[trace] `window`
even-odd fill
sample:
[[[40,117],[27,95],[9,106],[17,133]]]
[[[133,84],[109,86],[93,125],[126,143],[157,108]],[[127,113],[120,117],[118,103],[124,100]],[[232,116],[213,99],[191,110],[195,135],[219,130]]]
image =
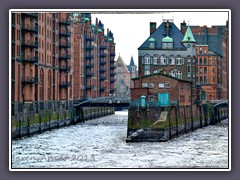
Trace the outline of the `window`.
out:
[[[121,73],[123,71],[120,69],[118,69],[118,73]]]
[[[185,102],[185,96],[184,95],[180,95],[180,102]]]
[[[204,74],[207,74],[207,67],[204,67]]]
[[[145,56],[145,64],[150,64],[150,56],[146,55],[148,56]]]
[[[205,57],[204,59],[204,65],[208,64],[207,63],[207,59]]]
[[[170,71],[169,74],[170,76],[175,77],[179,79],[182,79],[182,71],[177,69],[174,69]]]
[[[202,54],[202,48],[200,48],[200,54]]]
[[[203,79],[201,75],[200,78],[200,84],[202,84]]]
[[[159,88],[164,88],[164,83],[159,83]]]
[[[167,56],[163,55],[161,57],[161,65],[166,65],[166,57]]]
[[[205,55],[206,54],[206,50],[204,50]]]
[[[182,57],[178,56],[176,60],[176,64],[178,65],[182,65]]]
[[[171,88],[170,83],[166,83],[165,86],[166,88],[170,88],[170,86]]]
[[[202,58],[200,58],[200,61],[199,63],[201,66],[202,62]]]
[[[162,74],[166,74],[166,71],[162,69],[157,69],[153,71],[154,74],[158,74],[158,73]]]
[[[202,74],[202,67],[200,67],[200,74]]]
[[[155,48],[155,43],[154,42],[150,42],[149,44],[149,48]]]
[[[169,65],[175,65],[175,57],[173,55],[169,57]]]
[[[204,84],[207,84],[207,78],[208,77],[204,76]]]
[[[142,88],[148,87],[148,84],[146,83],[142,83]]]
[[[145,70],[144,73],[144,75],[149,75],[150,74],[150,70]]]
[[[154,83],[149,83],[148,86],[150,88],[154,88]]]
[[[191,63],[188,62],[187,71],[189,73],[191,73]]]
[[[158,56],[155,55],[153,58],[153,63],[154,65],[158,65]]]
[[[121,67],[121,63],[117,63],[119,64],[116,66]]]
[[[152,102],[154,101],[154,95],[149,95],[149,101]]]

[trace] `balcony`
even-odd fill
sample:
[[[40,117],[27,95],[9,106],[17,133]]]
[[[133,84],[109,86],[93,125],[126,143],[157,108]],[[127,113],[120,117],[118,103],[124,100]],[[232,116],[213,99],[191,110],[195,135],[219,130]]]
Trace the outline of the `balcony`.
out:
[[[61,66],[63,67],[59,67],[59,71],[62,72],[64,71],[69,72],[71,70],[71,66]]]
[[[93,50],[94,48],[95,47],[91,45],[88,45],[84,47],[86,48],[84,49],[89,50]]]
[[[106,65],[106,61],[101,60],[100,63],[100,65]]]
[[[71,23],[71,21],[66,19],[59,19],[59,24],[64,25],[70,25]]]
[[[110,55],[111,56],[116,56],[115,52],[111,52]]]
[[[59,87],[62,88],[66,88],[70,86],[71,86],[71,82],[60,82]]]
[[[71,35],[72,34],[68,31],[63,31],[59,32],[59,35],[62,36],[70,37]]]
[[[106,80],[106,76],[100,76],[100,81],[102,81]]]
[[[110,72],[110,76],[115,76],[117,74],[114,72]]]
[[[112,94],[115,90],[116,92],[116,88],[111,88],[110,91]]]
[[[24,47],[37,48],[38,46],[38,42],[37,41],[25,40],[23,41],[22,42],[22,46]]]
[[[16,28],[15,22],[12,22],[12,28]]]
[[[70,48],[70,43],[66,42],[67,43],[60,43],[59,46],[61,48]]]
[[[107,57],[107,54],[105,53],[100,53],[100,57]]]
[[[94,89],[94,86],[92,85],[87,85],[86,88],[88,90]]]
[[[88,68],[93,68],[94,66],[94,64],[86,64],[85,67]]]
[[[106,87],[100,87],[99,90],[101,91],[105,91],[106,89]]]
[[[90,37],[92,36],[88,37],[85,37],[85,40],[88,41],[94,41],[94,37]]]
[[[31,76],[33,77],[29,76],[23,76],[22,79],[22,83],[27,84],[37,84],[38,82],[38,76]]]
[[[26,55],[25,56],[23,55],[21,56],[20,57],[20,61],[22,61],[24,63],[38,63],[38,56],[34,56]]]
[[[116,81],[112,79],[111,78],[110,83],[114,83]]]
[[[108,48],[107,47],[106,45],[100,45],[100,50],[104,50]]]
[[[67,54],[63,55],[59,55],[59,59],[66,59],[66,60],[71,58],[71,55]]]
[[[93,59],[95,57],[91,54],[87,55],[85,55],[85,59]]]
[[[100,73],[102,73],[106,72],[106,69],[100,68]]]
[[[22,13],[23,16],[31,17],[36,18],[38,18],[38,13]]]
[[[86,73],[86,77],[93,77],[94,75],[94,73],[88,72]]]
[[[29,24],[25,24],[21,26],[22,31],[25,32],[29,32],[38,33],[38,27],[34,25]]]
[[[110,64],[110,69],[114,70],[116,67],[117,66],[111,65]]]

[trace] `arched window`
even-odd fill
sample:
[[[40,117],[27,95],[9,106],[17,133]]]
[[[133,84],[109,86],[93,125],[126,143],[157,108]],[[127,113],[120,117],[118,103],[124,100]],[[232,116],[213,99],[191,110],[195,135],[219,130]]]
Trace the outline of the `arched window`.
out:
[[[144,59],[145,59],[144,65],[145,64],[150,64],[150,56],[148,55],[146,55]]]
[[[178,65],[182,65],[182,58],[179,54],[176,58],[176,64]]]
[[[153,63],[154,65],[158,65],[159,63],[159,56],[158,55],[154,55],[153,58]]]
[[[165,55],[161,55],[161,65],[166,65],[166,56]]]
[[[169,63],[168,61],[169,65],[175,65],[175,57],[172,55],[170,55],[169,58]]]
[[[166,74],[166,71],[162,69],[157,69],[152,72],[155,74],[160,74],[158,73],[162,74]]]
[[[169,75],[173,77],[175,77],[179,79],[182,79],[182,71],[178,69],[173,69],[169,71]]]
[[[150,70],[145,70],[144,73],[144,75],[150,75]]]

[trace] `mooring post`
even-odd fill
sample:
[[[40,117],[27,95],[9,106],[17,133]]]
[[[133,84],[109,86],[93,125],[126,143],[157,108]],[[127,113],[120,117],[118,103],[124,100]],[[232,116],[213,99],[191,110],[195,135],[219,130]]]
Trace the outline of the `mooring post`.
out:
[[[27,126],[28,128],[27,133],[29,137],[30,135],[30,127],[29,116],[27,119]]]
[[[175,117],[176,121],[176,131],[177,137],[179,135],[178,128],[178,113],[177,112],[178,110],[176,105],[175,110],[175,115],[176,119]]]
[[[187,126],[186,128],[187,125],[186,118],[185,105],[184,107],[184,121],[185,125],[184,130],[185,128],[185,134],[187,131]]]

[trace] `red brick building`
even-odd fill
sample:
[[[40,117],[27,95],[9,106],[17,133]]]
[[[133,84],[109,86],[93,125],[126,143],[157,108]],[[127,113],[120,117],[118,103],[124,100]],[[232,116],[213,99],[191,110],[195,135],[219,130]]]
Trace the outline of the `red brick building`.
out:
[[[163,74],[156,74],[152,75],[144,76],[141,78],[134,78],[134,88],[131,89],[131,100],[134,101],[135,99],[139,99],[142,95],[145,95],[147,101],[158,101],[158,94],[161,93],[169,93],[169,96],[170,102],[177,101],[179,105],[180,106],[191,105],[193,101],[192,96],[192,82],[190,81],[174,78],[174,77]]]
[[[25,118],[29,115],[41,113],[49,114],[55,111],[73,111],[73,100],[77,99],[92,98],[102,96],[107,96],[114,91],[114,78],[115,74],[114,70],[115,46],[113,33],[107,29],[106,34],[102,23],[96,19],[96,25],[92,24],[90,13],[76,14],[64,12],[58,13],[17,13],[12,13],[11,26],[11,33],[12,79],[11,83],[12,87],[12,116],[16,119]]]
[[[208,27],[206,26],[190,26],[194,37],[196,39],[197,61],[198,62],[196,66],[197,69],[196,74],[196,83],[201,84],[202,90],[202,98],[207,100],[222,99],[228,99],[228,79],[229,69],[228,48],[229,50],[228,43],[228,21],[226,25]],[[184,21],[181,25],[181,32],[185,33],[187,29],[186,23]]]

